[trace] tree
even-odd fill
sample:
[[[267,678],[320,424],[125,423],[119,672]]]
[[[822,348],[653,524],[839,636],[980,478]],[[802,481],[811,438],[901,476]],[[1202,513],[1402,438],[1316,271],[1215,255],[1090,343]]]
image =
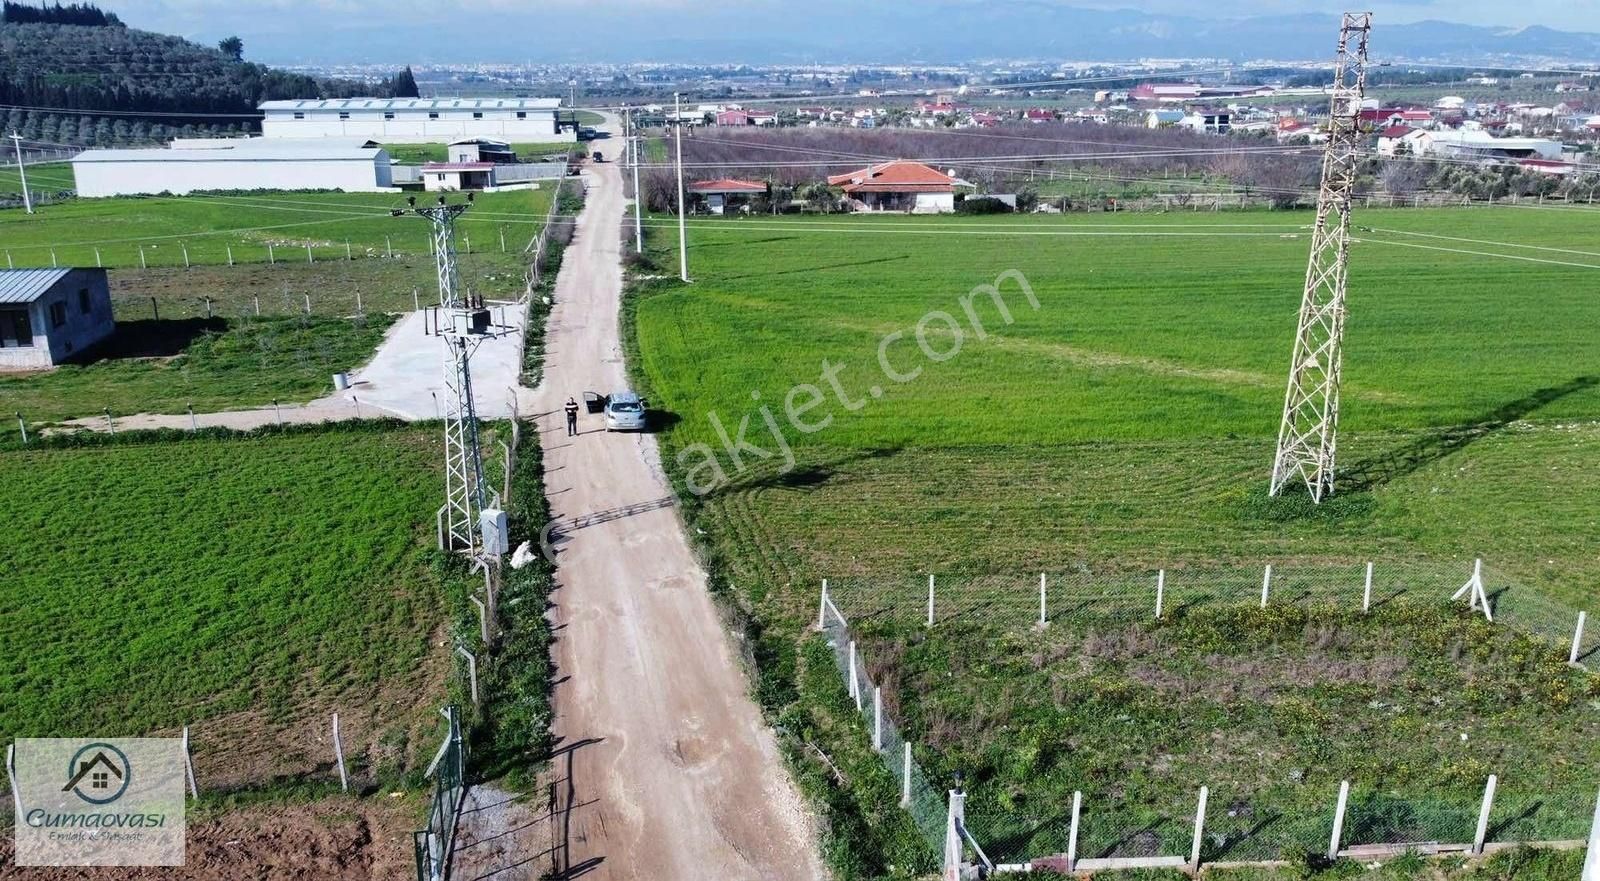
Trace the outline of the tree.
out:
[[[420,96],[419,88],[412,70],[409,65],[392,79],[390,86],[391,97],[406,98],[415,98]]]
[[[231,36],[220,41],[218,45],[219,50],[226,56],[236,61],[242,60],[243,54],[243,41],[237,36]]]

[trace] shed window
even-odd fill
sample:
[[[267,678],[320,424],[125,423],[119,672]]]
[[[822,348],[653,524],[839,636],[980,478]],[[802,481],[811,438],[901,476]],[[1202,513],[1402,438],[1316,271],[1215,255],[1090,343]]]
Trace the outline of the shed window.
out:
[[[302,112],[293,112],[293,119],[300,120],[305,119],[305,114]]]
[[[349,112],[339,112],[338,116],[340,120],[349,120],[350,116]]]
[[[53,328],[59,328],[65,325],[67,318],[67,310],[65,301],[55,301],[50,304],[50,320]]]
[[[0,345],[19,347],[30,347],[34,346],[33,333],[28,312],[24,309],[0,311]]]
[[[394,112],[385,112],[382,117],[386,120],[392,120],[396,118]]]
[[[526,119],[527,115],[525,111],[516,111],[516,119]]]
[[[428,112],[428,119],[432,120],[436,120],[440,118],[438,112]]]
[[[483,112],[473,112],[472,117],[474,119],[483,119]]]
[[[92,311],[92,303],[89,290],[85,287],[78,290],[78,301],[81,313],[88,316]]]

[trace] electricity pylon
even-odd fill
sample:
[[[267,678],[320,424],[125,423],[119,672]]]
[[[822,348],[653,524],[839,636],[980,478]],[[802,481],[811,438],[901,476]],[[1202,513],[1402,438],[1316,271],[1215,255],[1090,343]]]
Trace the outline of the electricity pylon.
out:
[[[482,462],[469,359],[482,340],[493,336],[489,313],[482,303],[460,293],[454,242],[455,219],[469,208],[469,204],[447,204],[441,195],[437,206],[415,208],[413,196],[410,212],[431,221],[440,303],[435,329],[445,342],[444,373],[447,406],[444,414],[445,468],[445,538],[447,549],[473,552],[478,544],[479,515],[485,505]],[[408,212],[396,209],[397,216]]]
[[[1346,313],[1346,292],[1351,198],[1359,161],[1360,134],[1358,124],[1364,89],[1371,13],[1344,13],[1340,32],[1331,95],[1330,119],[1308,267],[1269,494],[1277,496],[1295,479],[1303,481],[1316,503],[1333,492],[1343,333]]]

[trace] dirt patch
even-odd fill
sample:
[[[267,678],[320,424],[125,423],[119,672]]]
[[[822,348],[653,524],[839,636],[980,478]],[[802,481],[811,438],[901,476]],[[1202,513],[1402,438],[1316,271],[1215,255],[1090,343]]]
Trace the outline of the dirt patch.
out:
[[[415,808],[408,800],[381,797],[367,800],[333,798],[310,804],[257,806],[229,811],[221,816],[189,821],[185,867],[99,868],[18,868],[12,864],[14,846],[11,834],[0,837],[0,879],[26,879],[30,881],[226,881],[305,879],[319,881],[355,881],[401,879],[414,875],[411,839]]]
[[[1317,651],[1301,656],[1254,659],[1212,655],[1205,659],[1206,674],[1172,671],[1153,664],[1130,665],[1128,673],[1131,678],[1164,694],[1188,698],[1200,697],[1224,703],[1246,700],[1259,702],[1270,701],[1286,692],[1315,685],[1367,684],[1391,681],[1409,668],[1409,662],[1404,657],[1383,655],[1369,658],[1344,658]]]

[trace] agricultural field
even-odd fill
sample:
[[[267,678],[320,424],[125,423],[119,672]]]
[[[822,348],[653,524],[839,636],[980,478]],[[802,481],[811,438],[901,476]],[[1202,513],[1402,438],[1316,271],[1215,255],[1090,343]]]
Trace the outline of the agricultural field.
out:
[[[664,453],[684,494],[715,486],[689,510],[723,584],[753,618],[763,706],[805,743],[825,743],[854,793],[821,797],[862,875],[916,862],[904,823],[874,806],[895,793],[841,733],[855,725],[829,652],[804,635],[821,577],[835,578],[871,675],[937,789],[964,774],[970,819],[1008,859],[1062,848],[1062,802],[1077,788],[1102,809],[1085,838],[1099,853],[1177,852],[1200,784],[1213,786],[1214,858],[1286,853],[1325,833],[1329,794],[1350,777],[1370,836],[1453,838],[1491,771],[1519,781],[1495,827],[1505,837],[1567,838],[1593,808],[1593,679],[1564,665],[1574,610],[1589,607],[1600,572],[1600,484],[1599,305],[1587,293],[1600,266],[1600,213],[1506,208],[1358,212],[1351,273],[1340,447],[1343,483],[1328,505],[1265,495],[1306,256],[1309,213],[1275,211],[1010,218],[754,218],[693,221],[689,230],[692,286],[637,280],[627,310],[639,386],[667,414]],[[1306,572],[1305,590],[1263,611],[1225,604],[1175,603],[1162,623],[1104,612],[1152,602],[1156,568],[1183,584],[1232,579],[1247,598],[1265,565]],[[1481,556],[1497,601],[1551,641],[1441,605],[1469,574]],[[964,609],[926,630],[916,584],[930,573],[968,587]],[[1060,583],[1047,630],[1030,629],[1038,572]],[[1360,616],[1361,568],[1377,559],[1383,607]],[[1014,269],[1030,283],[1037,310],[1012,279],[998,284],[1011,319],[975,288]],[[651,256],[670,276],[677,242],[663,218]],[[747,447],[735,457],[710,416],[733,438],[748,416]],[[821,763],[801,784],[824,793],[830,772]]]
[[[430,756],[451,662],[439,645],[453,608],[433,540],[439,438],[433,430],[378,424],[258,433],[103,437],[0,454],[3,471],[29,479],[7,481],[0,500],[16,527],[0,552],[8,576],[0,613],[8,625],[0,637],[0,729],[15,737],[79,734],[170,735],[190,725],[201,786],[213,790],[329,779],[332,757],[324,734],[330,713],[340,712],[347,755],[362,782],[398,783]]]

